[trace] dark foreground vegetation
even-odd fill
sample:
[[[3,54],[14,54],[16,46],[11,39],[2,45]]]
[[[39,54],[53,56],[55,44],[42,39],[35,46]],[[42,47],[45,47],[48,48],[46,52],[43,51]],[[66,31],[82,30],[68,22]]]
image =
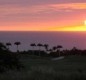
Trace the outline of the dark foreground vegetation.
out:
[[[2,43],[0,43],[0,80],[86,80],[86,50],[80,50],[74,47],[73,49],[69,50],[61,50],[62,46],[53,47],[52,49],[48,49],[48,47],[49,46],[45,45],[45,50],[43,50],[40,48],[44,46],[40,44],[38,45],[39,49],[37,50],[36,50],[33,48],[33,50],[23,51],[19,51],[18,45],[20,45],[20,43],[16,42],[18,43],[14,43],[17,45],[17,52],[14,52],[16,53],[10,51],[9,46],[12,44],[8,43],[10,44],[7,43],[6,45]],[[54,58],[61,57],[59,56],[64,56],[64,58],[60,60],[51,60]],[[35,47],[36,46],[35,44],[31,44],[32,47]]]
[[[20,60],[19,62],[18,54],[16,53],[14,53],[10,51],[9,50],[3,43],[0,43],[0,73],[2,73],[10,69],[15,69],[20,70],[21,66],[22,66]]]

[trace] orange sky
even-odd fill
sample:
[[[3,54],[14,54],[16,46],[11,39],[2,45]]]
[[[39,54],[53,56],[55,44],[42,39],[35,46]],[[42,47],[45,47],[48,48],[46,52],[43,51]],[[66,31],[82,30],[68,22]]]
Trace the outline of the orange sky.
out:
[[[72,2],[69,0],[57,0],[59,1],[55,0],[48,1],[50,0],[43,0],[45,1],[41,0],[40,1],[38,0],[18,0],[20,1],[16,0],[15,1],[9,0],[0,0],[0,31],[86,31],[86,23],[85,25],[86,17],[86,0],[81,0],[83,1],[77,0],[73,0]]]

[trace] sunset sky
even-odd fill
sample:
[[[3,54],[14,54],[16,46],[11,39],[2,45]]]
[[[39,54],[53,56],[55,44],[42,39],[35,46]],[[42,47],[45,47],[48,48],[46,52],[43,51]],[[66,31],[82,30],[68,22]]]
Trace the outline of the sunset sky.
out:
[[[86,0],[0,0],[0,31],[86,31]]]

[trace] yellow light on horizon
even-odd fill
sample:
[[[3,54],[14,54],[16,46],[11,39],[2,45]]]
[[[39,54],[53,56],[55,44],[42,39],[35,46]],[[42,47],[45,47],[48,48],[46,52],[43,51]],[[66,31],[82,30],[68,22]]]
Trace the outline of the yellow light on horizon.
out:
[[[86,27],[86,21],[85,19],[84,24]]]
[[[86,25],[83,26],[73,26],[67,27],[69,26],[65,27],[67,26],[63,27],[55,28],[49,30],[56,31],[86,31]]]

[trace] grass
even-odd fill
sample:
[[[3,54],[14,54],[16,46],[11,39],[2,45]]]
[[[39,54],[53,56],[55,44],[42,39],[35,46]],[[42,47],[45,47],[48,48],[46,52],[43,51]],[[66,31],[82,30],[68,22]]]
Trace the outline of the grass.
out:
[[[68,56],[61,60],[55,61],[51,61],[51,59],[50,58],[42,57],[32,56],[26,55],[20,56],[21,59],[19,60],[24,64],[25,68],[20,71],[15,70],[13,71],[8,71],[5,73],[0,74],[0,80],[86,80],[86,57],[84,56]]]

